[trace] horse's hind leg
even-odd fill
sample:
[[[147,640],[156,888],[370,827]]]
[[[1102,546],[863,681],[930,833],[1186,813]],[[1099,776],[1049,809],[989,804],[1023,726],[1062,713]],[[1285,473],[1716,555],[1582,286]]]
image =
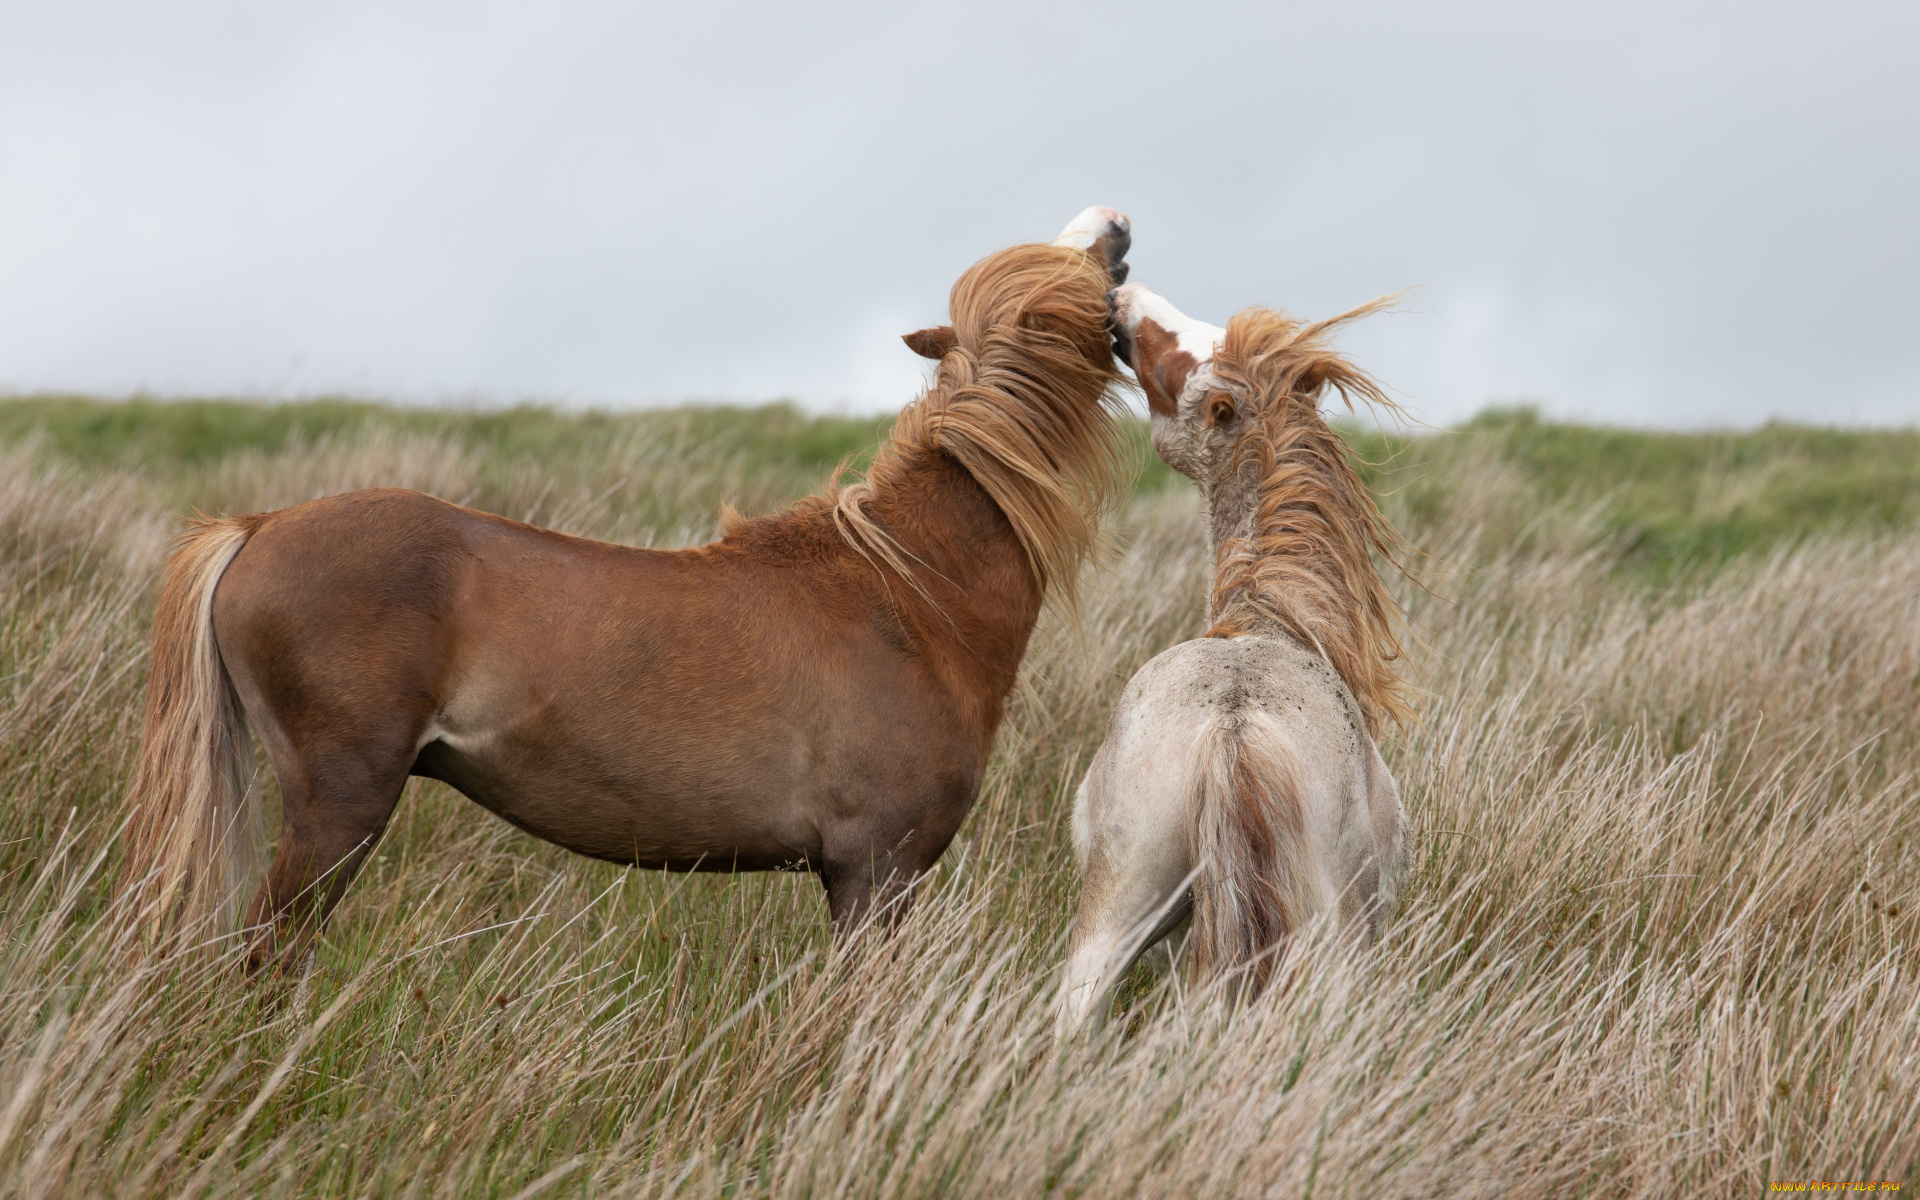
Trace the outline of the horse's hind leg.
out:
[[[394,736],[355,739],[346,743],[316,739],[296,748],[289,740],[263,728],[262,737],[281,783],[283,820],[280,841],[268,873],[253,902],[248,923],[253,932],[248,964],[255,969],[276,958],[287,967],[299,962],[383,832],[402,792],[414,754],[410,743]]]
[[[212,602],[213,627],[222,663],[281,784],[283,823],[275,859],[250,911],[254,963],[301,950],[311,940],[386,827],[436,705],[452,635],[451,598],[467,558],[441,504],[402,492],[364,492],[282,510],[263,519],[221,579]]]

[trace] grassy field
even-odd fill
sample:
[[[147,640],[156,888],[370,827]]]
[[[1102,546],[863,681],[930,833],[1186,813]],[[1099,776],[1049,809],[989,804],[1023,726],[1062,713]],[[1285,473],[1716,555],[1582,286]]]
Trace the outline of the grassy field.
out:
[[[1425,586],[1400,589],[1416,619],[1423,719],[1384,746],[1414,821],[1410,886],[1384,943],[1365,956],[1305,937],[1289,987],[1242,1008],[1142,968],[1103,1035],[1056,1049],[1047,1009],[1076,885],[1065,829],[1069,795],[1121,684],[1147,657],[1198,630],[1206,569],[1192,488],[1148,463],[1077,625],[1051,613],[1037,637],[978,806],[898,938],[849,951],[831,946],[818,883],[800,876],[670,877],[595,864],[525,837],[443,787],[416,780],[304,979],[249,983],[219,946],[150,957],[109,889],[144,684],[144,636],[158,569],[181,513],[274,507],[339,489],[394,483],[573,532],[662,546],[709,538],[721,502],[764,512],[814,488],[836,463],[870,449],[885,422],[810,419],[784,408],[611,416],[399,410],[351,403],[126,405],[43,397],[0,407],[0,1195],[790,1196],[1645,1195],[1758,1193],[1774,1180],[1920,1180],[1920,433],[1767,428],[1744,434],[1650,434],[1560,426],[1512,411],[1419,437],[1358,437],[1385,507],[1418,549]]]

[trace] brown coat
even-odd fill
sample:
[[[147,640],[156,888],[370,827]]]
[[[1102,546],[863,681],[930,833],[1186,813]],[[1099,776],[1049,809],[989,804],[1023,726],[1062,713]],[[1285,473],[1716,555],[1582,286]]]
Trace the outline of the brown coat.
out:
[[[242,744],[222,678],[263,743],[282,786],[284,826],[278,855],[250,910],[259,958],[291,927],[301,941],[323,920],[386,825],[408,774],[442,779],[519,828],[583,854],[646,867],[714,870],[806,868],[822,875],[836,925],[845,928],[934,863],[969,810],[1049,583],[1069,589],[1115,483],[1104,260],[1061,246],[1021,246],[984,259],[956,284],[939,383],[905,412],[865,479],[760,520],[731,519],[723,540],[694,550],[650,551],[559,534],[396,489],[340,494],[268,514],[201,523],[175,558],[156,619],[154,680],[135,802],[141,805],[133,869],[166,890],[213,898],[235,875],[215,868],[239,843],[253,806],[233,789]]]

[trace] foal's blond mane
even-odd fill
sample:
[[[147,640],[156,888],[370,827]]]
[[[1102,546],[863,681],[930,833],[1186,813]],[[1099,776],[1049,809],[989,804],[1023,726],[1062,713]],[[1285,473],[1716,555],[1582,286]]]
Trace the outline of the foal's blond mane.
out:
[[[1397,667],[1405,657],[1400,635],[1404,614],[1378,574],[1375,555],[1404,571],[1400,556],[1404,543],[1381,514],[1352,465],[1347,445],[1320,415],[1318,400],[1331,388],[1351,409],[1355,398],[1386,412],[1400,411],[1375,380],[1332,349],[1328,336],[1336,327],[1389,305],[1385,297],[1323,321],[1304,325],[1270,309],[1249,309],[1232,318],[1212,365],[1215,376],[1240,401],[1243,429],[1221,486],[1249,479],[1256,492],[1252,535],[1225,541],[1217,550],[1209,636],[1227,637],[1254,632],[1270,621],[1322,652],[1353,693],[1372,733],[1387,721],[1404,722],[1411,716],[1408,691]]]
[[[867,513],[866,502],[904,482],[912,465],[929,451],[944,452],[964,467],[997,504],[1018,537],[1038,583],[1074,601],[1079,568],[1096,544],[1101,520],[1123,486],[1115,417],[1105,398],[1118,377],[1111,354],[1106,295],[1112,285],[1105,269],[1092,254],[1059,246],[1034,244],[1012,247],[985,258],[956,281],[949,300],[956,345],[940,362],[936,381],[904,410],[862,480],[832,486],[812,503],[829,508],[842,535],[856,550],[918,585],[919,562]]]

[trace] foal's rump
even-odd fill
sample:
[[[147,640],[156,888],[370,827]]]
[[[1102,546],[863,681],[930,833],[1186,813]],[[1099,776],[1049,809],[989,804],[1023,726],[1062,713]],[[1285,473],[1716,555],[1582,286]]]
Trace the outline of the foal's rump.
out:
[[[1264,977],[1279,941],[1323,913],[1347,923],[1369,925],[1384,878],[1398,870],[1398,798],[1348,688],[1324,658],[1284,635],[1202,639],[1189,644],[1197,673],[1213,681],[1187,762],[1189,842],[1197,871],[1193,887],[1194,923],[1189,946],[1199,972],[1253,966]]]
[[[1287,637],[1200,638],[1171,648],[1148,663],[1128,684],[1076,805],[1075,837],[1087,871],[1067,991],[1076,1020],[1137,954],[1185,908],[1178,891],[1188,889],[1193,922],[1188,950],[1200,972],[1250,967],[1264,976],[1282,939],[1322,912],[1364,924],[1398,868],[1397,797],[1347,688],[1322,658]]]

